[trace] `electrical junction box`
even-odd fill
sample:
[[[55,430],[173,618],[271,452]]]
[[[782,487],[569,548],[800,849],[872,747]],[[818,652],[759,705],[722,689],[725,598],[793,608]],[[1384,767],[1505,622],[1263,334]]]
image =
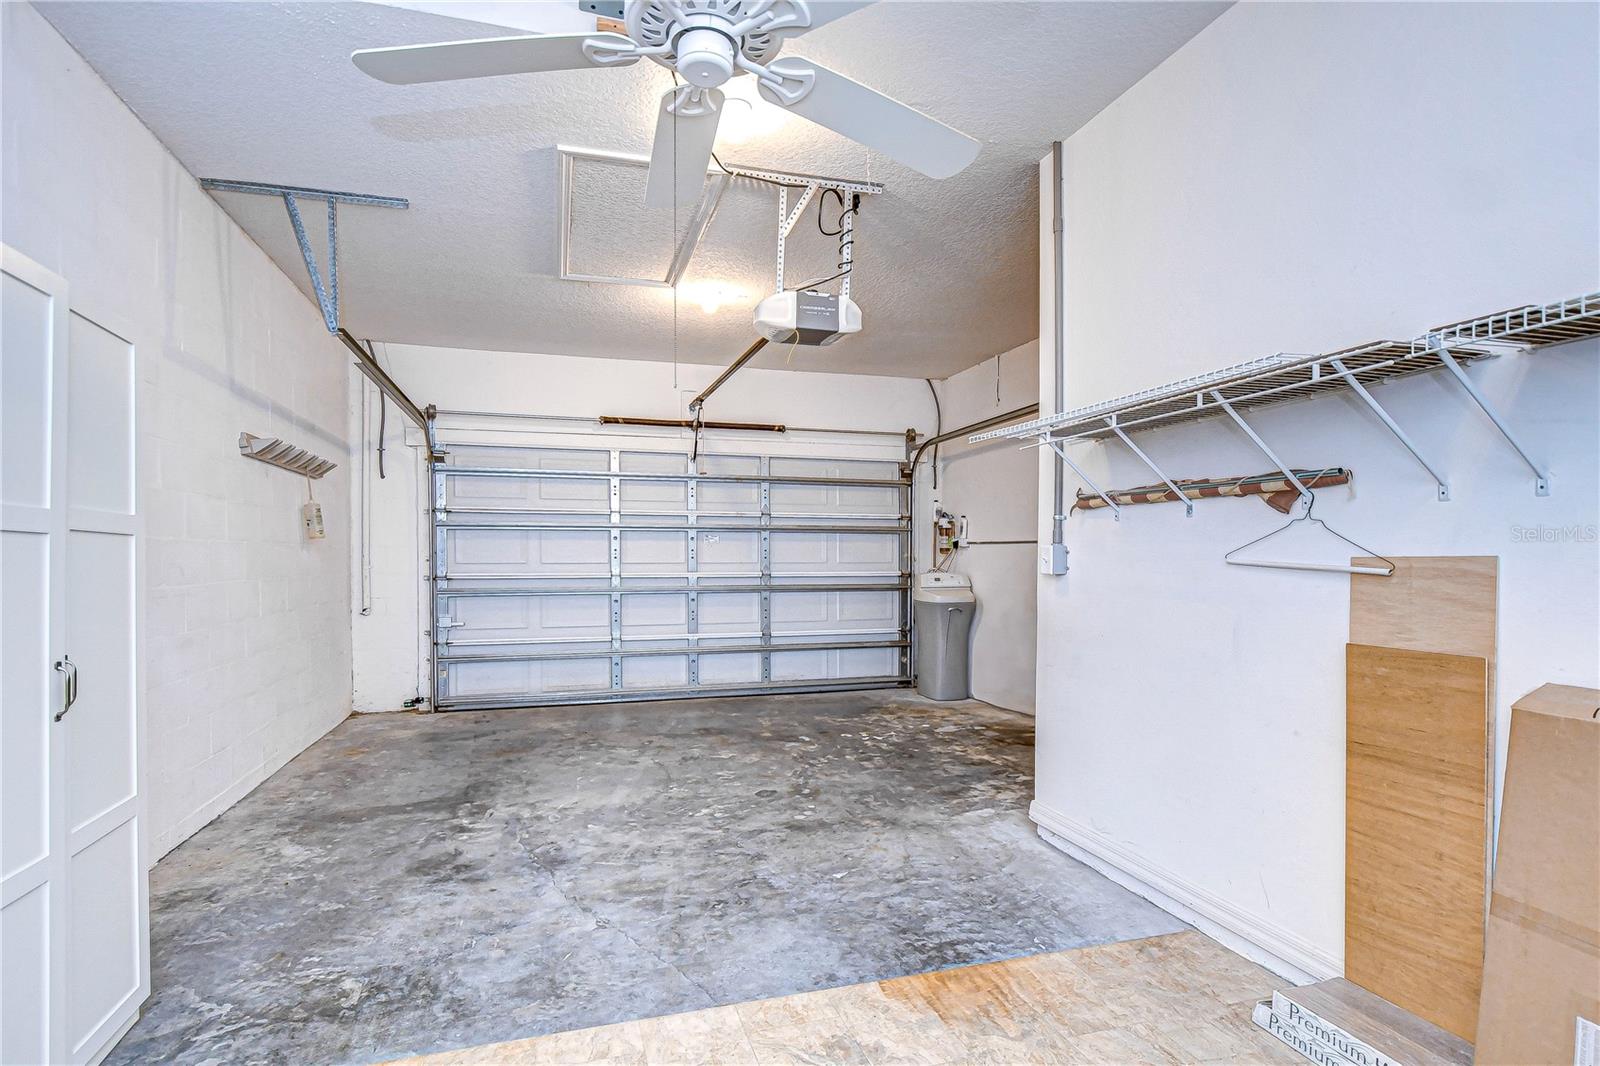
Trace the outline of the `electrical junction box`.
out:
[[[1066,574],[1068,570],[1067,559],[1067,549],[1065,544],[1049,544],[1041,554],[1040,561],[1040,573],[1044,575],[1057,576]]]
[[[809,346],[823,346],[833,343],[843,336],[859,332],[863,328],[859,306],[847,297],[813,290],[778,292],[763,299],[756,307],[755,326],[759,334],[777,343],[796,343]]]

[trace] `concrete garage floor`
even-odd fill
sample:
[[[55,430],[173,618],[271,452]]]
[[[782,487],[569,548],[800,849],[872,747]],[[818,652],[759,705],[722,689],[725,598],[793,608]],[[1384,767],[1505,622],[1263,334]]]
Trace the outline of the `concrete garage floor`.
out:
[[[895,691],[432,715],[352,717],[162,861],[152,875],[153,995],[142,1018],[107,1061],[335,1062],[372,1060],[546,1033],[1179,930],[1183,924],[1040,841],[1025,814],[1032,790],[1032,719],[974,702],[943,706]]]

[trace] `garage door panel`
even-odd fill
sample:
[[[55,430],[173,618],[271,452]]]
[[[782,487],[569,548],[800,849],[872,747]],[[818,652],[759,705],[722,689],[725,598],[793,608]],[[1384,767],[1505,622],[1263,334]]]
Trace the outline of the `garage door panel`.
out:
[[[808,571],[851,572],[892,572],[898,569],[900,550],[899,538],[895,534],[786,532],[774,529],[770,540],[773,574],[802,576]]]
[[[510,576],[558,574],[562,572],[603,573],[609,568],[610,536],[607,529],[571,529],[535,531],[512,529],[477,529],[469,527],[455,527],[447,530],[445,536],[446,574],[484,574]]]
[[[889,481],[897,479],[899,475],[899,464],[893,461],[806,457],[772,456],[769,462],[769,472],[776,476],[796,476],[822,478],[839,478],[853,480],[867,479]]]
[[[894,676],[898,670],[894,649],[865,648],[841,650],[783,652],[774,650],[771,657],[773,679],[777,681],[818,680],[842,680],[853,678]]]
[[[857,677],[889,676],[896,672],[895,650],[883,648],[837,650],[829,653],[833,657],[830,665],[833,677],[841,679]]]
[[[698,565],[700,573],[713,574],[721,572],[753,573],[760,570],[760,532],[720,531],[699,533],[697,540]]]
[[[755,690],[905,679],[907,655],[904,492],[897,462],[702,455],[692,468],[683,452],[451,448],[454,466],[435,467],[437,522],[437,705],[442,709],[696,694],[742,687]],[[786,477],[889,480],[887,485],[793,484]],[[494,464],[486,476],[458,464]]]
[[[701,653],[698,660],[700,685],[705,686],[723,686],[759,684],[762,679],[762,668],[761,655],[754,653],[732,654],[709,654]]]
[[[666,634],[681,635],[687,631],[689,616],[689,598],[687,594],[675,595],[625,595],[621,601],[621,633],[624,640],[636,639]]]
[[[771,630],[774,636],[806,632],[890,632],[899,630],[901,613],[898,595],[892,592],[776,591],[771,596]]]
[[[609,507],[609,481],[603,476],[592,479],[467,476],[447,479],[445,497],[447,507],[467,508],[482,507],[517,507],[559,510],[606,511]],[[532,449],[471,446],[452,446],[452,457],[458,465],[474,468],[501,468],[519,470],[595,471],[603,475],[610,468],[608,451],[580,449]]]
[[[781,483],[771,486],[771,510],[776,514],[798,514],[857,515],[894,518],[899,516],[899,492],[894,489],[884,489],[867,486],[839,486],[787,485]]]
[[[446,609],[440,616],[449,620],[445,639],[448,644],[460,646],[469,642],[496,641],[528,643],[556,640],[610,640],[610,600],[608,595],[591,596],[536,596],[450,597],[443,601]]]
[[[688,564],[688,536],[687,532],[630,530],[624,528],[620,534],[621,573],[625,575],[665,570],[682,572]]]
[[[471,663],[449,662],[441,674],[445,694],[449,699],[478,700],[486,698],[502,698],[512,706],[520,696],[540,696],[558,693],[587,693],[608,691],[611,684],[610,658],[598,657],[592,659]]]
[[[623,659],[622,688],[635,690],[644,689],[683,688],[689,685],[688,657],[682,654],[671,656],[631,656]]]
[[[835,594],[835,621],[843,626],[874,627],[898,627],[900,623],[901,604],[898,596],[891,592],[846,592]]]
[[[899,546],[896,537],[889,535],[852,535],[837,535],[833,542],[839,564],[843,569],[880,567],[894,564],[898,558]]]
[[[687,486],[681,482],[632,481],[624,480],[619,483],[620,510],[625,513],[631,511],[658,515],[664,511],[686,511],[688,501]]]
[[[608,509],[609,483],[606,479],[545,479],[518,477],[471,477],[453,479],[446,499],[447,507],[464,509],[479,506],[507,507],[520,505],[531,508],[547,506],[556,510],[603,511]]]
[[[736,630],[744,632],[760,626],[760,595],[754,592],[732,593],[713,593],[703,592],[698,596],[700,633],[707,634]]]
[[[680,475],[689,474],[689,460],[684,452],[659,452],[624,450],[619,453],[618,466],[619,471],[631,473],[654,473]]]
[[[740,512],[760,514],[760,491],[757,485],[733,482],[701,482],[697,489],[697,506],[699,510],[709,512]]]

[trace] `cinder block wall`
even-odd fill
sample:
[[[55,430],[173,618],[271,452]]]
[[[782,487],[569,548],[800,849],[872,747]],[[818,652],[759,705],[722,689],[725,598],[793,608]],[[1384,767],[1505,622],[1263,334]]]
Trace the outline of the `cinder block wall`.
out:
[[[153,863],[344,718],[351,701],[348,549],[349,519],[346,352],[325,331],[316,307],[217,206],[139,120],[30,5],[3,4],[4,143],[0,240],[67,280],[72,307],[134,342],[139,370],[139,488],[147,542],[140,582],[146,650],[141,666],[147,746],[148,860]],[[285,437],[341,464],[314,487],[329,532],[325,541],[305,542],[298,526],[306,480],[239,456],[239,432]]]

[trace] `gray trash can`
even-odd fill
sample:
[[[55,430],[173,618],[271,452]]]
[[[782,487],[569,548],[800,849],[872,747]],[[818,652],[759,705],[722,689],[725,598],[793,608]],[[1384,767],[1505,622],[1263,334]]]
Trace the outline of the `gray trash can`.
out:
[[[969,579],[962,575],[937,572],[918,574],[914,599],[917,651],[917,689],[923,696],[940,701],[964,700],[970,697],[969,664],[969,637],[977,603]]]

